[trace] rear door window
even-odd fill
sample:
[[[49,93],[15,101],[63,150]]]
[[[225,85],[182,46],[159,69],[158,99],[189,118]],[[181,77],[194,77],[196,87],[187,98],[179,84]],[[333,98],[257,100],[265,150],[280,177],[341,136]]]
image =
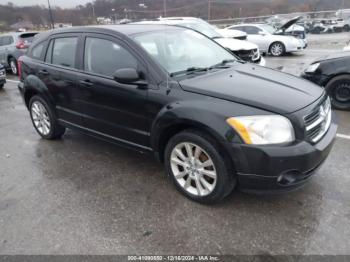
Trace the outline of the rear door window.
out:
[[[78,42],[78,38],[76,37],[68,37],[64,38],[58,38],[54,40],[51,63],[57,65],[67,67],[74,68],[76,64],[76,54]]]

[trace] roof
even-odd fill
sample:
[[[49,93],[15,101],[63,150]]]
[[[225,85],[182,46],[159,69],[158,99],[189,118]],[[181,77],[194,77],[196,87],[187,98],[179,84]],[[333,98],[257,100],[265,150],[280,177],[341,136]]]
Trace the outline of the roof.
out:
[[[92,31],[96,31],[96,29],[102,29],[115,31],[125,35],[132,35],[140,33],[158,31],[164,30],[165,26],[167,30],[178,29],[180,28],[178,27],[162,24],[124,24],[122,25],[107,25],[91,26],[75,27],[59,29],[52,30],[51,33],[57,33],[61,32],[62,33],[76,32],[87,31],[85,32]]]

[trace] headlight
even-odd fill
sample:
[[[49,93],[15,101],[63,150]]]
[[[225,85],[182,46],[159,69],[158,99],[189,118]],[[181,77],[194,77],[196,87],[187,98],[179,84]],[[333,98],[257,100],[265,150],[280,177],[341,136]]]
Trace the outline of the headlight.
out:
[[[305,70],[306,71],[304,72],[311,73],[315,72],[318,68],[320,64],[321,63],[316,63],[311,65]]]
[[[276,115],[267,115],[265,116],[254,116],[234,117],[227,119],[227,123],[233,128],[235,129],[246,144],[255,144],[260,145],[285,143],[295,141],[294,129],[290,121],[286,118],[282,116]]]

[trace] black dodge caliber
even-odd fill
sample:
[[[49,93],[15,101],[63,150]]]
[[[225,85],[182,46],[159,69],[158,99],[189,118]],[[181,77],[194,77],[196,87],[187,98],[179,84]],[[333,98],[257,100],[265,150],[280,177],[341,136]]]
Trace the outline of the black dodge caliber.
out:
[[[204,203],[211,203],[222,199],[230,193],[236,186],[245,191],[286,191],[298,188],[306,182],[327,157],[331,150],[336,133],[337,126],[332,122],[332,113],[329,99],[323,89],[307,81],[260,66],[244,63],[219,45],[205,36],[189,29],[160,25],[122,25],[118,26],[84,27],[56,30],[39,35],[27,54],[19,60],[20,76],[19,89],[29,110],[31,119],[38,134],[45,139],[60,138],[69,127],[103,139],[141,151],[152,152],[164,164],[168,175],[180,191],[193,200]]]

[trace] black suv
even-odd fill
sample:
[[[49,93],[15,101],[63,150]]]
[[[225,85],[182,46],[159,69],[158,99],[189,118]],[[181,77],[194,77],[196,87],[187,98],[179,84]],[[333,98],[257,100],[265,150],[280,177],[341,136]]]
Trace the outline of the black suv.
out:
[[[285,191],[300,187],[326,159],[332,147],[337,128],[333,123],[329,99],[321,88],[304,80],[266,68],[243,62],[209,38],[192,30],[174,26],[152,25],[121,25],[117,26],[83,27],[56,30],[40,35],[30,49],[28,54],[20,59],[20,91],[29,110],[34,127],[43,138],[52,139],[61,137],[67,128],[73,128],[99,138],[142,151],[151,152],[165,164],[167,173],[179,190],[191,199],[204,203],[212,203],[225,197],[237,186],[246,191]]]

